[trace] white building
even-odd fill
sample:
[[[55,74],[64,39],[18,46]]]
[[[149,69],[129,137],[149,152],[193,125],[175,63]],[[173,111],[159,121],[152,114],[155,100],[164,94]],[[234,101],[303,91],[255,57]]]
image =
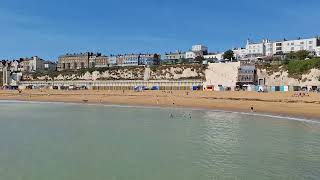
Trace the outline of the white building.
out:
[[[248,53],[246,48],[237,48],[232,50],[234,54],[234,57],[237,59],[242,59],[246,58]]]
[[[213,59],[222,60],[223,58],[223,54],[225,53],[210,53],[207,55],[202,56],[205,58],[203,59]]]
[[[316,55],[316,56],[320,57],[320,46],[316,47],[316,53],[315,51]]]
[[[196,53],[192,51],[190,51],[186,52],[186,56],[185,54],[186,59],[195,59],[196,55]]]
[[[10,68],[9,68],[11,72],[14,72],[19,70],[19,62],[15,60],[11,62],[8,62],[6,63],[10,64]]]
[[[318,48],[320,45],[320,41],[318,38],[300,39],[300,38],[296,40],[287,40],[277,41],[273,43],[273,50],[274,54],[286,54],[292,52],[301,51],[299,50],[304,50],[312,52],[316,52]]]
[[[208,47],[207,47],[203,45],[193,45],[192,47],[192,51],[195,52],[200,52],[198,51],[207,52],[208,52]],[[207,53],[203,53],[205,54]]]
[[[255,58],[267,56],[272,56],[273,54],[273,49],[272,44],[269,40],[265,39],[264,38],[261,42],[257,43],[250,42],[248,39],[247,42],[246,47],[247,57],[251,58]]]
[[[314,53],[315,55],[320,56],[320,38],[318,37],[314,37],[316,38],[302,39],[300,38],[296,40],[286,40],[286,39],[279,41],[274,41],[272,42],[267,39],[264,39],[260,42],[250,42],[248,39],[245,48],[241,48],[235,49],[233,51],[237,59],[243,60],[263,57],[276,55],[281,54],[285,54],[302,50],[306,50]]]
[[[22,71],[27,72],[33,72],[40,71],[45,69],[45,65],[46,61],[36,56],[35,56],[31,58],[28,58],[22,59],[23,60],[19,63],[20,69],[18,70]]]
[[[187,51],[185,55],[185,58],[188,59],[194,59],[198,56],[203,56],[208,54],[208,48],[206,46],[202,45],[193,45],[191,51]]]
[[[108,60],[109,65],[113,66],[111,65],[116,65],[117,63],[117,56],[113,55],[111,55],[108,59]]]

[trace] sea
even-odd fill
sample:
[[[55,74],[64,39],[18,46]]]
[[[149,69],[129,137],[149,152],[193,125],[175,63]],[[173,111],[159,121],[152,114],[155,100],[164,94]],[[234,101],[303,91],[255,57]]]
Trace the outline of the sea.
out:
[[[276,179],[291,180],[320,180],[320,121],[270,115],[210,110],[126,106],[53,103],[8,101],[0,101],[0,179],[7,180],[243,180],[272,180]]]

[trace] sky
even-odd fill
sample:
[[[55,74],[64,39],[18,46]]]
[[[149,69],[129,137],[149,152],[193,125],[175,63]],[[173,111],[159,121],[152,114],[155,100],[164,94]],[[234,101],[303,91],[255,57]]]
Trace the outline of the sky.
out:
[[[313,37],[320,34],[320,0],[196,0],[84,0],[0,0],[0,59],[16,59],[22,57],[38,56],[47,60],[56,61],[59,55],[82,52],[100,52],[105,55],[129,53],[159,53],[172,52],[178,50],[187,51],[195,44],[203,44],[209,47],[210,52],[223,51],[232,48],[245,46],[245,42],[248,38],[254,41],[259,41],[263,38],[277,40],[285,38],[290,39],[301,37]]]

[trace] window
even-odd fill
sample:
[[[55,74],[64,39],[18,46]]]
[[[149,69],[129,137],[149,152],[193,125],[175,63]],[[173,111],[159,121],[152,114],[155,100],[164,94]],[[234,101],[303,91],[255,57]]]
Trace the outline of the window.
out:
[[[305,44],[303,43],[305,42],[300,42],[301,45]]]
[[[294,47],[291,47],[291,51],[294,51]]]
[[[314,42],[310,41],[309,40],[309,44],[312,44]]]
[[[291,45],[294,45],[294,42],[292,42]]]
[[[276,43],[276,46],[282,46],[282,43]]]
[[[277,51],[281,51],[282,49],[282,47],[277,47],[276,49]]]

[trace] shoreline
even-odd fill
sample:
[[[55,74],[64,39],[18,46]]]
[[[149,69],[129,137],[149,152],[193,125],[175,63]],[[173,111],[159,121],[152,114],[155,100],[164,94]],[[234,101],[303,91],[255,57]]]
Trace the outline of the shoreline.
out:
[[[168,93],[156,91],[140,92],[126,91],[128,92],[112,91],[95,91],[91,90],[79,91],[36,90],[30,90],[24,91],[20,94],[16,91],[8,91],[0,90],[0,100],[35,102],[49,102],[66,103],[87,104],[100,105],[138,107],[167,108],[183,108],[204,110],[215,111],[234,112],[252,114],[259,114],[292,118],[306,119],[309,120],[320,121],[320,94],[312,93],[310,97],[300,98],[291,97],[291,95],[287,93],[269,93],[241,92],[205,92],[201,91],[197,92],[190,92],[187,94],[183,91]],[[254,112],[252,113],[249,106],[254,106]]]
[[[173,109],[185,110],[199,111],[216,112],[237,114],[255,116],[274,118],[288,120],[303,122],[311,123],[316,124],[320,124],[320,120],[311,118],[299,117],[291,116],[283,114],[262,113],[256,112],[252,112],[234,111],[228,110],[210,109],[202,108],[182,107],[174,107]],[[156,109],[166,109],[167,111],[171,107],[155,106],[134,105],[129,105],[109,104],[88,103],[72,102],[68,102],[48,101],[38,101],[18,100],[1,100],[0,98],[0,103],[6,103],[4,102],[15,103],[26,103],[37,104],[41,103],[48,104],[56,104],[77,105],[90,106],[111,107],[135,108]]]

